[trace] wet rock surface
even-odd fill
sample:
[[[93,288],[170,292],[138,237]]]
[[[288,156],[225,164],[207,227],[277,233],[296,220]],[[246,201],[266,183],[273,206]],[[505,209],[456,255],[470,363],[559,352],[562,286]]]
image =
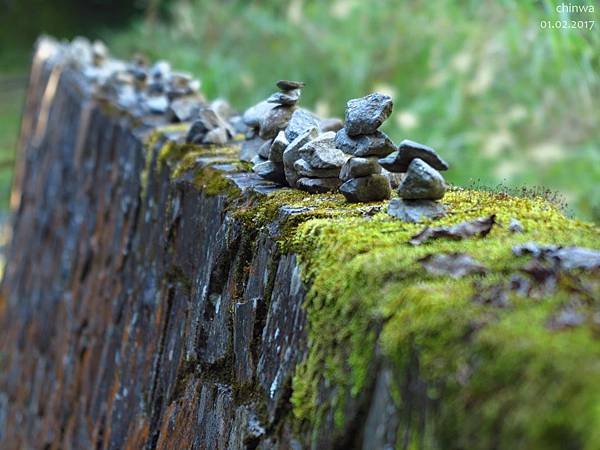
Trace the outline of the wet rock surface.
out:
[[[373,93],[361,98],[349,100],[346,107],[345,122],[345,126],[348,136],[368,135],[375,133],[382,124],[391,114],[393,105],[391,97],[378,93]]]
[[[399,145],[398,150],[387,157],[379,160],[380,164],[386,169],[392,172],[406,172],[412,160],[417,158],[425,162],[436,170],[444,171],[448,169],[448,165],[437,153],[433,148],[410,140],[403,140]]]
[[[440,203],[429,200],[406,200],[395,198],[389,202],[387,213],[405,222],[416,223],[426,219],[436,219],[442,217],[446,214],[446,208]]]
[[[430,200],[437,200],[443,197],[446,190],[446,186],[443,178],[440,173],[423,161],[417,158],[412,160],[405,177],[398,188],[398,192],[401,198],[408,200],[417,200],[421,199]]]
[[[382,199],[389,198],[391,193],[391,189],[387,178],[382,175],[370,175],[365,177],[354,178],[347,181],[340,186],[340,191],[346,198],[349,202],[365,202],[378,201]]]

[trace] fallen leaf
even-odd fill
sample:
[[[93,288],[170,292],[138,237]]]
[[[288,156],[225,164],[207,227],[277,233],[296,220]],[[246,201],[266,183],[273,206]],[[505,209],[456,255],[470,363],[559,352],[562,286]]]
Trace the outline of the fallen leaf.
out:
[[[484,274],[487,270],[487,268],[467,254],[455,252],[457,253],[437,254],[430,254],[418,260],[428,272],[437,275],[448,275],[454,278],[460,278],[469,274]]]
[[[475,281],[474,288],[475,293],[471,300],[476,303],[493,306],[501,308],[505,308],[511,306],[511,304],[508,295],[510,288],[506,283],[500,282],[485,286],[480,281]]]
[[[409,243],[413,245],[419,245],[433,239],[444,237],[456,240],[460,240],[466,238],[476,235],[483,237],[487,235],[496,223],[495,218],[495,213],[487,217],[483,217],[470,221],[465,221],[450,227],[427,227],[417,234],[411,237]]]
[[[513,253],[518,256],[521,256],[529,254],[540,260],[552,261],[561,269],[565,270],[580,269],[591,270],[600,268],[600,251],[574,246],[564,247],[553,245],[540,245],[534,242],[529,242],[524,244],[513,247]]]

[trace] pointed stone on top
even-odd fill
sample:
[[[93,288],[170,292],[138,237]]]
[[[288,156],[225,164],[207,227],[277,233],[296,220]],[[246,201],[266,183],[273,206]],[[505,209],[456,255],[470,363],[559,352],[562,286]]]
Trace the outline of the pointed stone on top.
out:
[[[393,104],[391,97],[380,93],[373,93],[364,97],[350,100],[347,103],[345,115],[345,128],[348,135],[353,136],[371,134],[375,133],[392,112]]]
[[[425,162],[430,166],[437,170],[443,171],[449,168],[448,164],[441,158],[433,148],[410,140],[403,140],[399,145],[397,151],[392,153],[385,158],[379,160],[379,163],[387,170],[393,172],[406,172],[409,166],[413,160],[418,158]]]
[[[278,88],[282,90],[283,91],[288,91],[297,89],[301,89],[305,86],[305,82],[300,81],[286,80],[279,80],[276,84]]]

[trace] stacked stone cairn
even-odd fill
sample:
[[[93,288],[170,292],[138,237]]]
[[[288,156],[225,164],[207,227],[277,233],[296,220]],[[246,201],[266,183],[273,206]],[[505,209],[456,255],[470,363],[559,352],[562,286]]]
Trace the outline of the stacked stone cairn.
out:
[[[445,214],[445,207],[436,200],[442,199],[446,191],[446,183],[440,172],[448,169],[448,165],[437,153],[433,148],[410,140],[404,140],[399,144],[398,149],[385,158],[379,160],[379,164],[391,172],[405,174],[403,179],[398,188],[399,198],[391,200],[388,210],[389,214],[408,222],[417,222],[424,218],[439,218]]]
[[[343,125],[339,119],[320,119],[311,112],[297,106],[304,83],[297,81],[280,80],[276,83],[280,91],[273,94],[266,100],[248,109],[244,114],[244,123],[252,129],[242,150],[242,159],[250,159],[254,164],[254,172],[265,179],[314,193],[318,193],[337,190],[340,184],[339,175],[340,169],[346,159],[345,155],[334,146],[335,132]]]
[[[353,99],[347,102],[344,128],[338,131],[335,137],[335,146],[349,156],[342,167],[339,177],[343,184],[339,187],[348,202],[363,202],[378,201],[389,199],[391,194],[390,182],[387,177],[381,174],[382,170],[378,162],[378,158],[389,154],[395,150],[395,146],[388,136],[378,129],[391,113],[393,106],[392,100],[389,96],[378,93],[373,93],[361,98]]]
[[[281,184],[286,184],[283,160],[283,153],[288,144],[288,140],[284,131],[288,125],[292,116],[298,109],[297,104],[301,95],[301,89],[306,85],[299,81],[281,80],[276,83],[280,91],[274,93],[267,99],[248,109],[243,116],[244,123],[249,127],[250,132],[247,136],[248,139],[242,150],[242,159],[249,159],[254,165],[254,171],[263,178]]]

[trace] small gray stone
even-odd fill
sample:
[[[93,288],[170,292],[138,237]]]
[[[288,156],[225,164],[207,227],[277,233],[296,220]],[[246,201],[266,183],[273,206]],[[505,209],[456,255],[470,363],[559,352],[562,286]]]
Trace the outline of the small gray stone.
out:
[[[269,161],[266,159],[261,157],[260,155],[256,154],[255,154],[251,160],[250,162],[256,166],[257,165]]]
[[[446,189],[445,181],[439,172],[420,159],[417,158],[412,160],[409,166],[404,179],[398,189],[398,193],[401,198],[411,200],[423,199],[434,200],[440,199],[444,196]]]
[[[310,112],[301,108],[294,111],[285,130],[285,135],[289,142],[293,141],[306,130],[310,128],[318,128],[319,124],[319,120]]]
[[[243,142],[242,147],[240,151],[240,160],[243,161],[250,162],[258,154],[258,150],[265,141],[256,136],[256,137],[247,140]]]
[[[243,120],[246,125],[251,128],[258,128],[260,124],[261,119],[274,108],[278,105],[275,104],[266,102],[267,101],[263,101],[247,109],[244,113],[242,117]]]
[[[96,40],[92,45],[91,49],[92,51],[93,64],[96,66],[100,66],[104,65],[108,57],[108,50],[105,44],[101,40]]]
[[[165,113],[168,109],[169,105],[169,102],[167,97],[163,95],[157,96],[150,96],[146,98],[146,104],[152,113],[161,114]]]
[[[305,86],[305,82],[300,81],[286,80],[279,80],[276,84],[278,88],[282,90],[283,91],[288,91],[297,89],[301,89]]]
[[[227,129],[227,125],[212,109],[204,107],[200,109],[197,114],[197,119],[192,124],[186,138],[186,142],[198,144],[203,142],[205,135],[211,130],[219,128]]]
[[[214,110],[221,118],[225,119],[229,119],[237,115],[237,113],[232,107],[227,100],[221,98],[217,98],[210,103],[210,108]]]
[[[304,177],[297,180],[297,188],[315,194],[319,193],[332,192],[336,191],[340,187],[341,182],[338,177],[330,178],[310,178]]]
[[[228,139],[228,133],[226,129],[221,127],[213,129],[207,132],[202,143],[223,145],[223,144],[227,143]]]
[[[243,135],[249,130],[248,128],[243,121],[242,117],[238,115],[239,116],[234,116],[229,118],[228,120],[234,132],[234,133]]]
[[[253,171],[263,178],[280,184],[285,184],[285,176],[284,171],[283,164],[279,163],[275,163],[271,161],[267,161],[255,165],[253,168]]]
[[[260,120],[259,131],[259,136],[264,139],[269,139],[273,138],[282,130],[286,128],[294,111],[293,108],[285,106],[277,106],[272,109]]]
[[[381,170],[381,174],[385,176],[388,180],[389,181],[392,188],[393,189],[397,189],[403,180],[404,174],[400,173],[389,172],[389,171],[383,168]]]
[[[378,161],[384,168],[392,172],[406,172],[412,160],[418,158],[425,162],[435,169],[443,171],[448,169],[448,165],[436,152],[433,148],[408,140],[404,140],[399,144],[398,151],[392,153],[387,157]]]
[[[335,132],[327,132],[310,141],[300,148],[299,152],[301,157],[307,161],[312,167],[319,169],[339,168],[343,165],[348,158],[349,157],[335,147],[334,142],[335,136]]]
[[[353,157],[348,159],[341,169],[340,176],[340,180],[347,181],[352,178],[362,177],[374,174],[378,174],[381,172],[381,168],[375,158],[367,158]]]
[[[513,233],[523,233],[524,229],[520,221],[515,218],[511,218],[508,228],[509,231]]]
[[[163,60],[159,60],[150,68],[149,73],[150,77],[157,80],[165,80],[170,77],[171,71],[171,66],[168,62]]]
[[[319,169],[312,167],[306,160],[302,159],[298,159],[294,164],[294,168],[300,176],[304,177],[317,178],[331,178],[338,177],[340,172],[339,168]]]
[[[274,139],[270,139],[266,141],[265,141],[263,145],[261,145],[258,149],[258,154],[262,157],[266,159],[269,159],[270,148],[272,144],[273,140]]]
[[[344,125],[342,119],[333,117],[335,118],[327,118],[320,120],[319,124],[319,128],[322,133],[329,132],[327,131],[332,131],[336,132],[342,129]]]
[[[285,136],[285,132],[281,130],[273,141],[270,147],[269,155],[268,156],[271,161],[278,162],[283,162],[283,153],[289,144]]]
[[[284,92],[278,92],[271,95],[267,100],[267,102],[287,106],[292,106],[297,104],[300,98],[300,90],[296,89],[290,91]]]
[[[202,106],[200,99],[197,97],[191,96],[187,96],[176,99],[170,103],[170,110],[175,121],[181,122],[185,122],[191,120],[198,113]]]
[[[446,208],[441,203],[430,200],[405,200],[398,198],[390,200],[387,213],[403,221],[413,223],[417,223],[424,219],[436,219],[442,217],[446,214]]]
[[[294,168],[295,161],[301,158],[299,152],[300,148],[312,139],[316,138],[318,134],[316,127],[310,127],[294,139],[286,148],[283,154],[283,160],[286,178],[290,186],[294,187],[299,176],[297,172]]]
[[[354,178],[347,181],[340,186],[340,190],[348,202],[364,202],[379,201],[389,199],[391,194],[391,189],[387,178],[379,174],[375,174],[364,177]]]
[[[373,93],[364,97],[350,100],[347,103],[345,115],[345,127],[348,135],[353,136],[367,134],[373,134],[390,115],[393,107],[392,98],[386,95],[378,93]]]
[[[383,156],[395,151],[395,145],[387,135],[382,132],[378,131],[372,134],[366,135],[361,135],[353,137],[348,136],[346,129],[344,128],[337,132],[335,139],[335,144],[337,148],[348,154],[355,156]]]

